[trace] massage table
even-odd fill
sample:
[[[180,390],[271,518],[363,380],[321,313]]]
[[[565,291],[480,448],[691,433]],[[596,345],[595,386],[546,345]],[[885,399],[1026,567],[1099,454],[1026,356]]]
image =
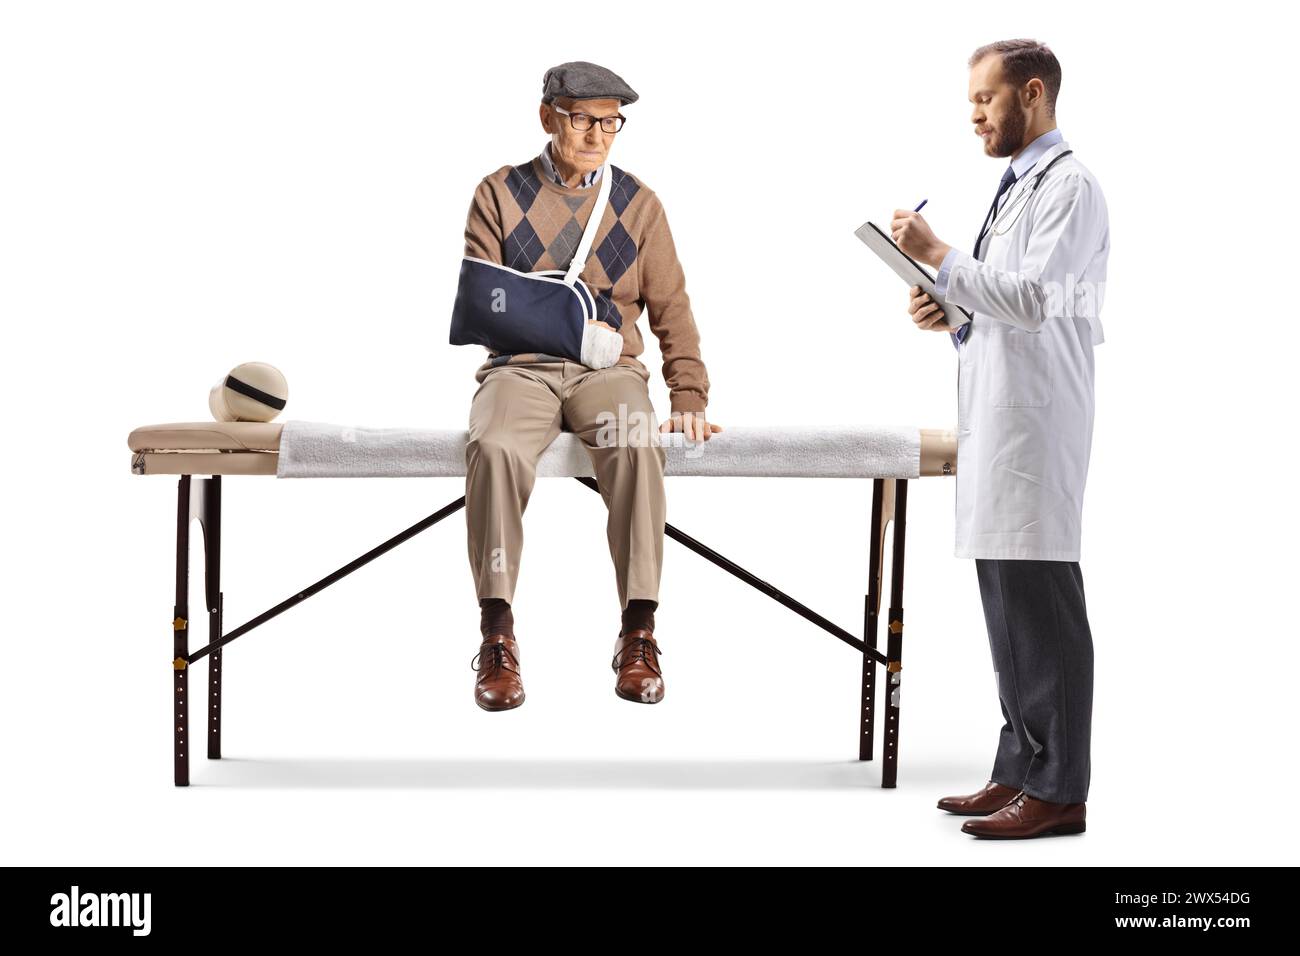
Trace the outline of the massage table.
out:
[[[230,631],[224,630],[220,572],[222,479],[227,476],[322,477],[465,477],[465,430],[354,427],[312,422],[206,422],[158,424],[135,429],[129,436],[132,474],[178,476],[175,603],[172,614],[174,785],[188,786],[190,746],[188,674],[190,665],[207,658],[208,707],[204,730],[208,758],[221,758],[221,733],[223,650],[230,643],[464,507],[464,495],[333,572]],[[867,589],[863,637],[854,635],[670,524],[664,534],[737,577],[853,648],[861,656],[861,685],[857,734],[860,760],[873,760],[876,719],[876,668],[882,666],[887,682],[881,787],[897,786],[903,622],[903,583],[908,480],[956,474],[956,435],[950,430],[868,426],[760,427],[730,425],[703,442],[687,442],[681,433],[658,434],[666,455],[666,476],[857,478],[873,480]],[[563,430],[538,459],[537,477],[572,477],[599,492],[589,454],[576,435]],[[189,650],[190,613],[188,603],[190,528],[196,518],[203,532],[205,601],[208,643],[194,651]],[[885,534],[892,525],[891,585],[885,651],[877,649]]]

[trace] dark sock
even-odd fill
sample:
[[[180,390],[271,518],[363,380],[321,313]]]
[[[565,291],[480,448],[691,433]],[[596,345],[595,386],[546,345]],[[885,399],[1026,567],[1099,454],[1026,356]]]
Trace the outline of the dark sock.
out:
[[[646,599],[631,599],[622,613],[622,633],[641,628],[647,629],[653,632],[654,626],[654,612],[659,602]]]
[[[513,617],[510,604],[501,598],[482,598],[479,602],[481,610],[481,634],[485,638],[493,634],[504,634],[513,639],[515,636],[513,630]]]

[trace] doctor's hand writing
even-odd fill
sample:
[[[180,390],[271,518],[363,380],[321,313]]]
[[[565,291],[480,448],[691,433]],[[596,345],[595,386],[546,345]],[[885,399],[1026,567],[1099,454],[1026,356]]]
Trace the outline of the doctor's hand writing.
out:
[[[696,441],[707,440],[713,432],[723,431],[722,426],[707,421],[704,412],[682,412],[672,414],[669,420],[661,425],[659,431],[663,433],[678,431],[684,432],[688,441]]]
[[[953,331],[948,325],[943,311],[935,301],[918,286],[911,286],[910,291],[910,298],[908,306],[908,311],[917,327],[924,330],[931,330],[948,332]]]
[[[921,214],[911,210],[895,210],[891,226],[892,238],[902,251],[914,259],[938,269],[951,247],[937,239],[935,235]]]

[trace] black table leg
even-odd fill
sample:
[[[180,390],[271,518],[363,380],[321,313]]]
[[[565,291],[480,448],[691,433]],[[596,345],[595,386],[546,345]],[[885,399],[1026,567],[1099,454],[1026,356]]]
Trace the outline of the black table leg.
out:
[[[897,774],[902,658],[904,565],[906,521],[907,479],[896,479],[894,518],[891,599],[886,669],[888,694],[885,704],[886,732],[882,773],[882,787],[891,788],[896,786]]]
[[[873,483],[870,528],[869,557],[869,576],[864,625],[864,641],[867,649],[877,649],[877,636],[880,599],[882,535],[882,516],[885,479],[875,479]],[[859,760],[872,760],[874,756],[874,730],[876,705],[875,688],[875,676],[877,661],[865,648],[863,653],[859,739]]]
[[[205,591],[208,619],[208,639],[211,643],[222,637],[222,611],[223,595],[220,588],[221,528],[221,475],[214,475],[204,480],[203,510],[201,516],[205,550]],[[218,760],[221,756],[221,694],[223,663],[222,649],[218,647],[209,656],[208,668],[209,680],[208,684],[209,698],[207,729],[207,757]]]
[[[188,738],[188,669],[186,659],[188,652],[188,583],[191,477],[183,474],[178,482],[175,597],[173,623],[173,693],[174,782],[176,786],[189,786]]]

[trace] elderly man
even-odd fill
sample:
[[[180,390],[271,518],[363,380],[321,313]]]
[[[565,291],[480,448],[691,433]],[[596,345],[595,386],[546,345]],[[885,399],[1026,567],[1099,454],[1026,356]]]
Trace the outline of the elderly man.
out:
[[[609,199],[581,278],[595,294],[597,322],[622,334],[622,352],[615,365],[599,369],[543,352],[490,353],[475,375],[478,385],[470,411],[467,450],[466,511],[469,559],[481,610],[482,643],[475,659],[475,702],[488,711],[509,710],[524,703],[524,691],[511,609],[522,548],[522,516],[533,488],[537,459],[562,429],[576,433],[588,449],[608,512],[607,535],[623,615],[612,662],[616,693],[624,699],[654,704],[664,698],[664,686],[653,614],[658,604],[666,508],[663,482],[665,455],[657,434],[681,430],[690,441],[706,440],[721,427],[706,421],[709,380],[700,355],[698,334],[665,212],[657,196],[638,178],[605,161],[625,118],[619,110],[639,97],[618,75],[600,66],[579,60],[551,68],[544,76],[539,121],[550,138],[540,155],[520,165],[502,167],[479,182],[467,217],[465,255],[527,273],[568,267],[593,209],[601,175],[611,176]],[[671,409],[671,419],[659,426],[648,393],[649,372],[638,359],[644,344],[636,323],[644,308],[660,344]],[[584,569],[573,577],[577,593],[562,600],[587,597],[589,576]]]

